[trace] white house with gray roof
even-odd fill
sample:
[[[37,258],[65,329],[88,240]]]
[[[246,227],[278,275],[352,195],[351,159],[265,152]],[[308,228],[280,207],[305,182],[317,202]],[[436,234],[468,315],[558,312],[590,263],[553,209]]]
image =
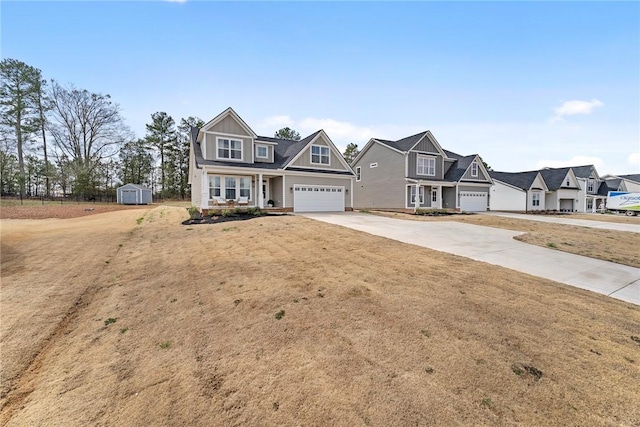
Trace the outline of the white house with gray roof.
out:
[[[193,205],[204,211],[235,206],[241,206],[266,208],[271,205],[282,210],[299,212],[312,211],[343,211],[352,207],[354,173],[324,130],[320,130],[298,141],[279,139],[257,135],[232,108],[228,108],[201,128],[192,128],[189,173]]]
[[[364,209],[407,210],[414,209],[446,209],[466,211],[487,211],[489,204],[489,189],[493,183],[478,154],[464,156],[443,149],[430,131],[426,131],[395,141],[372,138],[351,163],[356,175],[354,186],[354,207]]]

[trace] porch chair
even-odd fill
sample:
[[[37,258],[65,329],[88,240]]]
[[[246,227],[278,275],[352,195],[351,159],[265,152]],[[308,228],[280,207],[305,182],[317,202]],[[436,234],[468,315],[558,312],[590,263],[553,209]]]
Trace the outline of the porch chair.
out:
[[[249,199],[250,198],[241,196],[240,198],[239,196],[238,202],[237,202],[239,206],[248,206],[249,202]]]
[[[212,199],[214,207],[224,207],[228,206],[227,200],[221,197],[215,197]]]

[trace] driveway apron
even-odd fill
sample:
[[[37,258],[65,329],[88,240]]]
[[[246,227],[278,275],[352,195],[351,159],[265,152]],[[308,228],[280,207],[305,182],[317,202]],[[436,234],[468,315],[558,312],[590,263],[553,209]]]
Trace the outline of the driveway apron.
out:
[[[309,218],[338,225],[403,242],[462,256],[519,271],[595,292],[640,305],[640,269],[536,246],[514,240],[513,237],[522,234],[521,232],[449,221],[428,222],[397,219],[368,214],[348,213],[309,213],[303,215]]]

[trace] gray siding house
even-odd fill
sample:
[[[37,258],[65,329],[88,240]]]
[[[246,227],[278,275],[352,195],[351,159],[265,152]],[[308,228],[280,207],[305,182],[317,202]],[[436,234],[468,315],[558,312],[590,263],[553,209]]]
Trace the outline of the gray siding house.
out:
[[[228,108],[201,128],[192,128],[190,149],[189,180],[191,187],[192,204],[202,211],[231,207],[275,207],[283,210],[300,212],[311,211],[343,211],[352,207],[354,173],[326,133],[320,130],[298,141],[280,139],[257,135],[237,114],[232,108]]]
[[[446,209],[466,211],[486,211],[489,205],[489,190],[492,184],[492,180],[478,155],[463,156],[443,149],[429,130],[395,141],[373,138],[368,142],[351,164],[356,176],[354,187],[354,208],[366,209],[406,210],[411,209]]]

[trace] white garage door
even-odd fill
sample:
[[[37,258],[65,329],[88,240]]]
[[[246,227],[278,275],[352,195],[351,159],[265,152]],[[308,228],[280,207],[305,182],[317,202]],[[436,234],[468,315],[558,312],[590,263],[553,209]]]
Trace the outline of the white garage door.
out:
[[[460,197],[460,210],[467,212],[478,212],[487,210],[487,193],[481,192],[476,192],[462,191],[459,193]]]
[[[121,190],[121,203],[124,204],[137,204],[137,191],[135,190]]]
[[[345,205],[344,203],[345,191],[344,187],[330,186],[306,185],[294,185],[294,212],[309,212],[332,211],[344,211]]]

